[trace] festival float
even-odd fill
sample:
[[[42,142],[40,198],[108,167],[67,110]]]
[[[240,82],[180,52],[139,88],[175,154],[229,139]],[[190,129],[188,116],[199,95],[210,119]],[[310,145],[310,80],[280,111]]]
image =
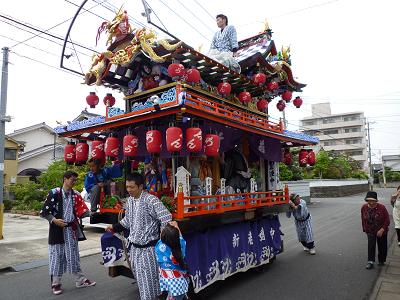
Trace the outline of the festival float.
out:
[[[278,213],[288,210],[289,189],[279,182],[279,162],[292,163],[291,147],[301,147],[318,143],[318,139],[312,136],[286,130],[282,120],[272,121],[267,111],[275,108],[282,112],[288,104],[301,108],[302,101],[300,97],[293,99],[293,93],[300,93],[305,86],[293,79],[289,48],[276,49],[268,24],[261,33],[239,42],[238,58],[241,74],[178,40],[158,40],[154,30],[147,28],[131,28],[127,13],[121,9],[112,21],[103,23],[99,29],[97,38],[104,32],[108,34],[107,47],[102,53],[93,54],[91,67],[83,77],[88,86],[104,86],[111,91],[104,96],[105,115],[55,128],[57,134],[72,141],[65,147],[66,162],[81,164],[90,157],[101,160],[123,160],[125,174],[139,171],[145,175],[147,190],[160,198],[178,223],[187,242],[187,260],[194,292],[199,292],[216,281],[271,262],[283,249]],[[132,276],[122,250],[127,246],[114,236],[107,235],[102,240],[104,266],[108,267],[110,276],[124,275]],[[120,200],[127,195],[122,186],[114,187],[109,195],[103,194],[100,206],[100,213],[92,222],[115,222],[119,214],[123,214],[123,205]],[[299,157],[301,166],[315,164],[315,154],[311,151],[302,148]],[[100,96],[91,91],[85,100],[91,108],[98,105]],[[125,107],[116,107],[113,91],[123,92]]]

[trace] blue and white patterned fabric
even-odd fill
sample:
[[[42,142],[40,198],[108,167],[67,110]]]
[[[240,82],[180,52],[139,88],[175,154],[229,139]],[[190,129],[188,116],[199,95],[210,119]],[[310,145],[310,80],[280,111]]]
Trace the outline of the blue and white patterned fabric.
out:
[[[160,274],[159,278],[161,291],[168,291],[171,296],[177,296],[185,294],[188,290],[188,281],[186,276],[187,272],[180,267],[178,263],[174,259],[170,248],[160,240],[157,244],[155,248],[156,257],[160,268]],[[186,249],[186,244],[185,240],[181,236],[180,241],[181,249],[183,257],[185,257]]]
[[[286,136],[300,140],[314,143],[318,143],[319,142],[319,138],[303,133],[299,132],[295,132],[287,130],[286,131],[285,129],[283,134]]]
[[[231,25],[227,25],[222,31],[218,30],[214,35],[213,39],[211,43],[210,50],[216,49],[221,52],[232,52],[234,48],[238,48],[237,34],[236,31],[235,27]]]
[[[295,224],[298,237],[299,241],[309,243],[314,241],[313,237],[312,224],[312,218],[310,214],[309,216],[309,212],[305,201],[301,199],[297,209],[295,210],[286,212],[287,217],[290,217],[292,213],[295,219]]]
[[[73,231],[71,227],[65,227],[63,231],[64,233],[64,244],[49,245],[49,274],[55,276],[61,277],[63,273],[67,272],[75,274],[81,272],[78,242],[74,235]],[[71,193],[66,193],[62,190],[63,204],[63,220],[66,222],[72,222],[75,218],[73,212],[73,199]]]

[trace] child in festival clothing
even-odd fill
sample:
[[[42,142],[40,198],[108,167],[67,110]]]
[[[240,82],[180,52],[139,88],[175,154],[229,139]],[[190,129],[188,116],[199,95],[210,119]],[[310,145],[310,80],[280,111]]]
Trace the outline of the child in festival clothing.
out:
[[[159,265],[159,272],[160,287],[162,292],[168,292],[168,300],[180,300],[184,299],[188,290],[188,281],[187,266],[184,260],[186,249],[186,242],[182,237],[176,222],[173,221],[166,225],[161,234],[161,238],[156,245],[155,249],[156,253],[157,261]]]

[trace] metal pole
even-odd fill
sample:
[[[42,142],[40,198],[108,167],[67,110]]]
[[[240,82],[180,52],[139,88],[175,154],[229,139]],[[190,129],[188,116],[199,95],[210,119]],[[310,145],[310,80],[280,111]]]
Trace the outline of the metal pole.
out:
[[[383,158],[383,154],[381,157],[382,162],[382,166],[383,174],[382,172],[383,178],[384,187],[385,189],[387,185],[386,180],[385,168],[385,164]]]
[[[3,201],[4,195],[4,157],[5,135],[5,122],[10,119],[6,117],[7,91],[8,81],[8,60],[9,48],[6,47],[2,48],[3,54],[3,60],[1,80],[0,108],[0,240],[3,239],[3,217],[4,205]]]
[[[373,188],[373,171],[372,166],[371,149],[370,131],[370,126],[369,128],[370,123],[368,121],[367,123],[367,127],[368,143],[368,147],[369,163],[369,167],[370,181],[371,182],[372,179],[372,184],[370,182],[370,188],[371,191]]]

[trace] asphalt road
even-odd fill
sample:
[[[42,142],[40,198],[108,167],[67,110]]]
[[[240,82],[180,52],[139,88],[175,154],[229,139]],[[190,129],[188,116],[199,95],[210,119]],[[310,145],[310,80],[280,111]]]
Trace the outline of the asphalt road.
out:
[[[236,275],[224,281],[219,282],[203,293],[204,299],[220,300],[225,299],[330,299],[367,299],[370,292],[378,275],[378,267],[372,270],[365,270],[367,242],[365,235],[361,232],[360,210],[364,194],[352,197],[325,199],[313,199],[314,203],[309,206],[313,219],[317,253],[314,257],[306,254],[297,240],[292,219],[287,219],[285,215],[281,215],[282,230],[284,234],[285,252],[279,255],[275,262],[261,272],[251,271]],[[82,267],[87,276],[99,283],[94,287],[79,289],[74,288],[74,279],[68,274],[63,281],[64,294],[57,296],[52,296],[50,288],[50,280],[47,274],[47,266],[21,272],[0,274],[0,300],[37,299],[94,299],[98,300],[107,299],[139,299],[137,287],[130,279],[122,277],[116,278],[108,278],[105,269],[99,264],[101,255],[94,255],[82,259]],[[378,190],[378,194],[384,203],[388,201],[391,190]],[[390,240],[394,232],[392,228],[389,234]],[[390,215],[392,208],[387,205]]]

